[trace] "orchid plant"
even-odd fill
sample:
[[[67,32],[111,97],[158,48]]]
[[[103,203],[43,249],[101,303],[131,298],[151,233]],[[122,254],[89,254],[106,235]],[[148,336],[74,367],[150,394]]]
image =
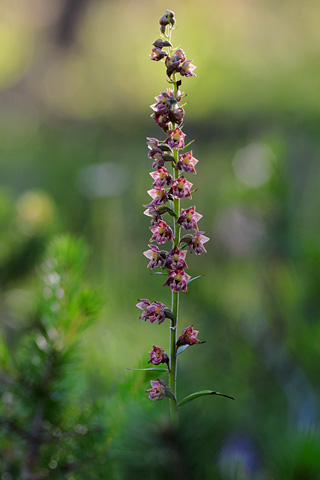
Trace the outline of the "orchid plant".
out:
[[[202,343],[197,337],[199,332],[192,325],[183,329],[182,333],[178,337],[179,296],[181,291],[187,293],[189,283],[202,275],[191,278],[186,272],[187,268],[186,257],[188,251],[197,255],[207,252],[204,245],[210,239],[197,227],[202,215],[192,206],[181,208],[181,200],[192,199],[192,183],[186,179],[185,173],[196,174],[195,166],[198,162],[191,151],[184,152],[194,141],[185,144],[185,135],[182,130],[186,102],[181,105],[185,96],[179,89],[182,83],[181,77],[195,77],[194,71],[196,67],[186,57],[185,53],[181,48],[175,49],[172,45],[172,32],[175,27],[175,14],[169,10],[159,19],[161,37],[154,42],[150,60],[164,63],[170,87],[155,97],[156,101],[151,107],[153,111],[152,116],[167,138],[163,140],[147,138],[148,157],[152,162],[153,170],[150,174],[153,180],[152,188],[148,192],[152,200],[146,207],[144,214],[151,217],[151,237],[149,247],[144,253],[149,262],[147,267],[152,270],[158,268],[167,272],[159,272],[167,275],[167,281],[163,284],[171,289],[171,309],[161,302],[141,298],[136,306],[142,311],[140,317],[141,321],[162,324],[167,318],[170,323],[170,356],[160,346],[154,346],[149,352],[150,362],[155,367],[133,370],[146,370],[158,372],[168,372],[169,376],[168,386],[164,381],[159,379],[151,381],[151,388],[146,390],[151,400],[162,400],[167,396],[170,400],[170,410],[172,425],[177,425],[179,408],[191,400],[204,395],[218,395],[233,398],[215,391],[207,390],[195,392],[178,402],[177,397],[177,356],[190,346]],[[162,245],[167,243],[171,244],[168,250],[163,250]],[[172,166],[172,173],[169,172],[166,166]],[[157,367],[161,364],[166,364],[165,368]]]

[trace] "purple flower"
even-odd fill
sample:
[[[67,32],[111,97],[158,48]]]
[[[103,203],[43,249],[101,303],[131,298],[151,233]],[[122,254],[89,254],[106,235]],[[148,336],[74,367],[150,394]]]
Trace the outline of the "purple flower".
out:
[[[184,95],[185,94],[178,89],[176,95],[176,101],[178,102],[182,101],[181,100]],[[174,89],[168,88],[167,89],[167,94],[171,97],[175,98]]]
[[[187,197],[191,199],[192,198],[191,194],[191,190],[190,190],[193,184],[190,182],[186,180],[184,176],[180,176],[180,177],[173,181],[172,186],[169,192],[177,198],[183,198]]]
[[[184,109],[180,107],[175,109],[170,112],[170,118],[171,122],[177,124],[177,125],[181,125],[182,124],[185,113]]]
[[[148,268],[153,269],[159,266],[163,266],[165,259],[165,252],[160,251],[158,247],[154,245],[149,244],[150,250],[148,250],[144,252],[143,253],[146,258],[150,259],[150,261],[147,267]]]
[[[155,323],[156,321],[160,324],[166,319],[164,310],[168,308],[161,302],[155,302],[155,301],[151,303],[148,299],[139,299],[139,303],[135,305],[143,311],[140,317],[141,321],[146,321],[148,318],[150,321],[150,323]]]
[[[172,148],[183,148],[184,146],[184,138],[186,135],[181,131],[179,127],[176,128],[168,132],[168,136],[164,143],[166,143]]]
[[[166,89],[168,90],[155,97],[156,103],[150,106],[154,113],[150,116],[154,118],[158,125],[166,131],[168,130],[170,122],[175,123],[180,125],[182,123],[185,112],[181,107],[176,108],[177,101],[178,103],[182,97],[181,92],[177,91],[177,99],[174,95],[174,91],[171,89]]]
[[[150,56],[151,60],[158,61],[159,61],[168,56],[168,53],[160,48],[159,48],[156,47],[152,49]]]
[[[152,137],[147,137],[147,145],[149,149],[153,149],[157,147],[158,147],[158,146],[160,142],[156,138]]]
[[[188,268],[185,259],[187,252],[183,250],[178,250],[180,249],[176,246],[168,253],[166,261],[164,267],[170,270],[178,270],[186,268]]]
[[[166,59],[165,64],[167,68],[167,74],[169,78],[174,72],[179,72],[181,67],[181,66],[186,59],[185,52],[181,49],[177,49],[171,57],[167,56]]]
[[[149,150],[148,154],[148,158],[153,159],[152,168],[161,168],[165,163],[162,150],[158,147],[156,147],[154,148]]]
[[[182,333],[178,339],[177,344],[177,346],[185,345],[189,345],[191,346],[197,343],[200,343],[200,340],[196,339],[199,332],[193,329],[193,326],[188,326],[190,327],[185,328]]]
[[[195,211],[196,207],[194,206],[186,209],[182,209],[179,217],[177,223],[187,230],[189,230],[193,229],[198,230],[198,226],[197,223],[202,217],[203,216]]]
[[[171,57],[167,56],[165,62],[165,64],[167,68],[166,72],[169,78],[174,72],[178,72],[179,70],[180,65],[181,61],[179,56],[174,55]]]
[[[153,346],[153,348],[152,350],[148,352],[150,356],[150,360],[147,362],[155,365],[159,365],[161,363],[169,363],[169,359],[168,356],[161,347]]]
[[[169,111],[172,107],[174,105],[178,102],[177,101],[174,96],[169,95],[168,90],[167,92],[159,93],[161,94],[155,97],[156,103],[150,106],[154,111],[155,112],[164,114],[169,112]]]
[[[168,195],[164,189],[163,187],[157,187],[155,188],[150,190],[149,189],[147,193],[151,196],[153,200],[152,199],[151,205],[156,206],[156,205],[160,205],[167,202],[169,199]]]
[[[177,49],[174,53],[174,56],[178,58],[180,62],[184,62],[186,60],[186,56],[184,51],[180,48],[181,49]]]
[[[196,158],[192,156],[192,151],[182,155],[181,154],[177,163],[177,168],[182,171],[196,173],[195,166],[198,162]]]
[[[194,254],[199,255],[202,253],[207,253],[205,248],[203,244],[210,240],[209,239],[209,238],[203,235],[204,232],[196,231],[191,237],[186,240],[186,242],[191,253],[196,253]],[[185,240],[181,239],[181,242]]]
[[[171,228],[164,221],[160,220],[157,225],[153,226],[155,227],[150,227],[150,229],[153,235],[150,240],[151,241],[155,241],[159,244],[162,244],[173,239],[173,234]]]
[[[169,128],[168,124],[170,123],[170,117],[168,113],[164,114],[159,112],[155,112],[150,116],[155,119],[156,122],[159,126],[161,128],[165,131],[167,131]]]
[[[179,292],[182,291],[187,292],[187,284],[191,277],[185,273],[182,269],[178,269],[178,270],[171,271],[171,269],[168,273],[168,278],[164,285],[165,286],[169,286],[171,290],[175,292]]]
[[[166,387],[165,383],[161,380],[157,379],[159,380],[154,381],[152,380],[150,381],[151,385],[152,388],[149,389],[144,392],[149,393],[149,399],[153,401],[155,401],[162,400],[166,395]]]
[[[151,226],[155,226],[158,225],[159,221],[162,220],[162,216],[161,215],[158,211],[157,208],[150,204],[145,206],[148,208],[143,212],[146,216],[152,217],[151,218]]]
[[[196,66],[192,64],[192,60],[186,60],[181,66],[179,72],[181,76],[191,77],[192,76],[197,76],[192,72],[197,68]]]
[[[170,186],[172,183],[172,178],[167,169],[163,167],[159,167],[157,171],[149,173],[154,180],[153,186],[158,187]]]

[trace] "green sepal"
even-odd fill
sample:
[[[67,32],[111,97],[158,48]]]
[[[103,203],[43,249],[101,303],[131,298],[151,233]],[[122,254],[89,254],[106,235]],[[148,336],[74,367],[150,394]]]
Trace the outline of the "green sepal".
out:
[[[173,391],[170,387],[166,386],[166,396],[171,399],[175,401],[176,405],[177,403],[177,401]]]
[[[204,390],[202,391],[196,392],[186,397],[178,403],[177,408],[178,406],[178,408],[191,401],[201,396],[208,395],[216,395],[221,396],[234,400],[234,398],[230,396],[217,392],[209,390]]]
[[[187,285],[191,283],[193,281],[199,278],[205,276],[203,274],[201,275],[199,275],[190,279],[187,283]]]
[[[142,369],[136,368],[127,368],[127,370],[138,371],[151,371],[155,372],[153,371],[160,372],[168,372],[168,369],[164,368],[146,368]]]

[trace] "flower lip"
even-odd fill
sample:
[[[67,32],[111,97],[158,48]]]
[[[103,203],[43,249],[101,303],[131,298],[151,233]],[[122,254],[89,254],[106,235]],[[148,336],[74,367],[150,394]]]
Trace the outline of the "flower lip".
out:
[[[173,195],[174,197],[179,198],[183,198],[187,197],[191,199],[192,198],[191,191],[192,183],[186,180],[184,176],[181,176],[172,182],[172,185],[169,193]]]
[[[176,245],[168,254],[166,258],[166,261],[164,267],[169,269],[170,270],[179,270],[183,269],[188,268],[186,263],[185,261],[186,253],[188,253],[184,250],[180,250]]]

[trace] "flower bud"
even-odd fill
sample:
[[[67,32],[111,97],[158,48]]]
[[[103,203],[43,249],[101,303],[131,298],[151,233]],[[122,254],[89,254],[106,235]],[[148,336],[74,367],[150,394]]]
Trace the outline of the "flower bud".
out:
[[[159,22],[160,26],[165,27],[170,24],[173,26],[175,23],[174,12],[167,10],[165,14],[161,17],[160,16]]]
[[[158,39],[152,44],[157,48],[163,49],[161,48],[165,47],[170,47],[172,46],[170,42],[166,40]]]

